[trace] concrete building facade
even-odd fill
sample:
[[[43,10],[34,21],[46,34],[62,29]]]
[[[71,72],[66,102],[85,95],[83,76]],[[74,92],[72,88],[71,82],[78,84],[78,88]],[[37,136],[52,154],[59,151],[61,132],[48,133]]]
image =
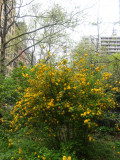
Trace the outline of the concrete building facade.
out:
[[[111,54],[116,53],[120,53],[120,37],[116,36],[113,36],[109,37],[101,37],[100,40],[100,45],[102,49],[103,54],[104,53]]]

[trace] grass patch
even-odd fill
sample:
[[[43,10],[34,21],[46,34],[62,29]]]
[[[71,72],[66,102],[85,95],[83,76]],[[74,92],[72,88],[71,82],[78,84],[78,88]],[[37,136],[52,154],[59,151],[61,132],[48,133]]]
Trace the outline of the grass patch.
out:
[[[21,160],[35,160],[42,159],[46,158],[46,160],[62,160],[62,158],[65,154],[68,158],[68,156],[71,156],[72,160],[79,160],[75,155],[75,153],[70,153],[68,149],[67,151],[67,147],[63,149],[62,148],[58,150],[51,149],[51,150],[44,146],[42,142],[37,139],[34,138],[29,136],[27,137],[21,137],[21,134],[15,135],[6,134],[6,133],[2,127],[1,126],[0,139],[0,160],[8,160],[12,159],[17,160],[23,159]],[[118,135],[117,137],[108,135],[104,137],[97,135],[93,136],[96,140],[89,143],[88,148],[88,156],[90,157],[84,157],[80,160],[119,160],[120,158],[120,143]],[[68,148],[70,148],[69,145]]]

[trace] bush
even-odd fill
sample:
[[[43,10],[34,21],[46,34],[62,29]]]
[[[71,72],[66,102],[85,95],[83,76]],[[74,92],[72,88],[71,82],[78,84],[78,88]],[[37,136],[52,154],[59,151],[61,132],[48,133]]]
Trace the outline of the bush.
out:
[[[85,61],[82,57],[79,62],[75,61],[73,65],[74,66],[70,66],[66,59],[61,62],[59,62],[57,66],[53,66],[50,64],[41,63],[37,65],[31,69],[29,74],[24,73],[22,74],[28,84],[28,88],[26,88],[22,97],[16,104],[12,113],[15,119],[11,123],[11,127],[14,127],[13,131],[18,131],[18,130],[27,126],[29,128],[29,132],[24,133],[27,135],[30,134],[34,134],[39,128],[39,133],[38,137],[42,135],[43,141],[48,148],[52,148],[59,149],[62,142],[71,142],[72,146],[72,151],[76,151],[77,158],[84,157],[88,153],[87,148],[89,141],[95,140],[90,136],[90,132],[96,127],[97,127],[96,120],[101,118],[105,111],[107,111],[112,108],[115,108],[115,104],[112,93],[106,93],[106,85],[104,85],[107,79],[112,76],[107,72],[103,74],[101,73],[102,67],[96,67],[92,66],[88,68]]]
[[[16,98],[15,100],[14,92],[17,87],[17,85],[15,83],[14,79],[13,79],[10,77],[8,77],[0,76],[0,83],[1,81],[0,86],[0,107],[5,106],[7,106],[7,104],[12,105],[14,102],[15,104]]]

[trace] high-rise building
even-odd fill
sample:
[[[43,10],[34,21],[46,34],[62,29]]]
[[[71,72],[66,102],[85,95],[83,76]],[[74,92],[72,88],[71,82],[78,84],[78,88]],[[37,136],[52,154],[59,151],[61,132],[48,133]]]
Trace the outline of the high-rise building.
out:
[[[100,44],[102,48],[102,52],[105,53],[111,54],[116,53],[120,53],[120,37],[119,37],[115,35],[114,36],[102,37],[100,39]]]

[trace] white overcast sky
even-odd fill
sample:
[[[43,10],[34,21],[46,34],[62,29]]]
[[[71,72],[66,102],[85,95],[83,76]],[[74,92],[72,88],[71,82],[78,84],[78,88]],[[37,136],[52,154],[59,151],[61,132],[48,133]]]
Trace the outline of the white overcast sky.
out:
[[[85,10],[86,16],[85,20],[86,22],[87,23],[83,24],[76,28],[76,31],[73,33],[72,34],[73,37],[79,41],[80,37],[85,36],[93,35],[93,36],[97,35],[97,28],[96,26],[88,25],[89,22],[96,22],[97,20],[97,15],[98,15],[100,20],[102,23],[100,26],[100,34],[103,35],[112,35],[113,25],[115,29],[117,29],[117,33],[119,36],[120,27],[118,24],[112,25],[115,24],[114,23],[119,21],[119,0],[34,0],[34,3],[41,3],[40,10],[46,8],[51,8],[54,3],[58,4],[64,8],[68,11],[76,10],[75,9],[76,7],[80,7],[81,10],[88,8],[90,9]],[[25,4],[26,3],[27,3],[31,1],[32,0],[23,0]]]

